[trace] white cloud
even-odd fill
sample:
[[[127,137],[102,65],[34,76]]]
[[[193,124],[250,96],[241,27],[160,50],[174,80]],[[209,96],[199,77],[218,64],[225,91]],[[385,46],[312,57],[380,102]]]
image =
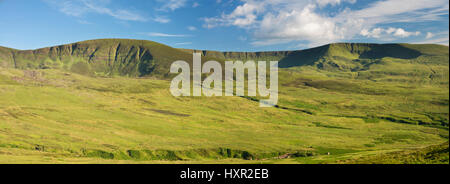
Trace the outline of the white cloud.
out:
[[[89,25],[94,24],[90,22],[85,20],[78,20],[77,22],[81,24]]]
[[[434,37],[434,34],[430,32],[427,32],[426,37],[426,39],[430,39],[430,38]]]
[[[157,1],[163,3],[163,5],[157,10],[166,11],[173,11],[180,8],[184,7],[186,4],[187,0],[159,0]]]
[[[417,36],[421,34],[419,31],[411,32],[405,31],[404,29],[400,28],[393,28],[391,27],[387,29],[379,28],[375,28],[371,30],[365,29],[364,29],[359,33],[363,36],[370,38],[381,38],[385,40],[391,40],[392,38],[393,37],[404,38],[412,36]]]
[[[218,26],[225,26],[232,25],[241,27],[245,27],[251,25],[256,22],[257,15],[259,12],[263,12],[264,8],[264,4],[250,3],[245,3],[245,4],[238,6],[237,6],[235,10],[229,14],[222,14],[222,16],[218,18],[217,17],[209,18],[204,18],[205,24],[206,22],[205,27],[210,28],[212,28]]]
[[[345,8],[335,14],[331,15],[324,13],[322,7],[329,5],[336,5],[344,2],[349,3],[357,2],[353,0],[311,0],[307,1],[289,0],[240,0],[243,2],[229,13],[222,13],[220,16],[203,18],[204,23],[203,27],[212,28],[219,26],[235,26],[248,30],[253,36],[253,45],[268,45],[292,42],[306,42],[313,46],[326,43],[342,41],[351,39],[358,35],[383,39],[388,35],[392,39],[403,38],[420,35],[419,31],[409,32],[401,28],[386,29],[376,28],[383,24],[402,22],[420,22],[434,20],[442,20],[441,15],[448,14],[448,0],[387,0],[372,2],[365,7],[355,10]]]
[[[147,21],[147,19],[143,16],[138,13],[125,9],[111,9],[106,6],[111,2],[108,0],[98,0],[100,1],[86,0],[46,0],[44,1],[56,7],[63,13],[70,16],[80,17],[88,13],[95,13],[110,16],[120,20],[131,21]]]
[[[189,45],[193,43],[191,42],[182,42],[178,43],[175,43],[175,45]]]
[[[193,26],[188,26],[187,29],[191,31],[193,31],[197,30],[197,28]]]
[[[367,29],[363,29],[360,34],[363,36],[368,37],[376,38],[380,38],[382,33],[385,31],[384,29],[380,28],[376,28],[371,31]]]
[[[422,43],[426,43],[437,44],[445,45],[449,46],[449,37],[443,37],[441,38],[434,39],[432,40],[428,40]]]
[[[347,12],[342,15],[343,19],[344,18],[354,17],[364,19],[369,23],[400,22],[415,22],[427,20],[435,20],[439,19],[438,15],[444,13],[448,14],[448,0],[413,0],[415,1],[407,0],[384,0],[382,1],[377,1],[371,4],[366,8],[360,10]]]
[[[404,38],[406,37],[413,36],[417,36],[421,34],[419,31],[413,32],[408,32],[401,28],[398,28],[398,30],[397,28],[393,34],[395,36]]]
[[[447,31],[442,31],[444,32],[431,33],[432,35],[432,37],[428,37],[428,33],[427,35],[425,39],[426,40],[423,40],[415,43],[424,44],[436,44],[449,45],[449,32]]]
[[[152,20],[156,22],[163,23],[167,23],[171,21],[169,18],[157,16],[158,17],[154,17]]]
[[[334,6],[339,4],[343,2],[348,2],[354,4],[352,3],[356,3],[356,0],[316,0],[316,3],[321,7],[323,7],[327,5],[331,5]]]
[[[178,34],[173,34],[161,33],[155,32],[152,32],[148,33],[142,33],[142,34],[153,37],[187,37],[190,35]]]
[[[247,37],[241,36],[240,37],[239,35],[238,40],[243,41],[247,41]]]
[[[59,6],[59,11],[60,11],[65,14],[68,15],[72,16],[79,17],[84,14],[88,11],[88,9],[79,5],[74,4],[74,2],[72,1],[62,1],[61,4],[57,5]],[[54,1],[46,1],[49,2],[56,2]]]
[[[434,39],[430,39],[418,42],[415,43],[417,44],[438,44],[445,45],[449,46],[449,37],[447,36],[448,37],[443,37]]]
[[[400,38],[404,38],[412,36],[419,36],[421,33],[419,31],[411,32],[405,31],[404,29],[400,28],[395,28],[391,27],[386,29],[380,28],[375,28],[371,30],[365,29],[361,30],[360,35],[364,36],[368,38],[376,38],[384,40],[391,40],[395,37]]]
[[[276,43],[276,39],[283,43],[283,40],[310,40],[314,46],[326,43],[331,40],[336,41],[344,38],[344,37],[336,23],[329,19],[325,18],[314,12],[315,7],[314,5],[310,5],[301,10],[293,10],[289,12],[281,12],[276,15],[270,13],[265,15],[262,20],[259,27],[255,30],[255,37],[258,39],[266,39],[268,38],[272,40]],[[255,45],[259,45],[261,42],[254,42]]]

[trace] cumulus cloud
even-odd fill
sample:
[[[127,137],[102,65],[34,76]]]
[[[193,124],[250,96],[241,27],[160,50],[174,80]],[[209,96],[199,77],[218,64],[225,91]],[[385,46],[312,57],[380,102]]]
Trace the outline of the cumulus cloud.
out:
[[[380,38],[382,33],[384,32],[384,29],[380,28],[376,28],[374,29],[371,31],[370,31],[367,29],[363,29],[360,34],[363,36],[368,37],[376,38]]]
[[[341,28],[338,27],[335,22],[314,12],[315,7],[314,5],[310,5],[301,10],[294,10],[286,12],[281,12],[277,14],[266,14],[263,18],[259,26],[256,30],[254,34],[257,39],[272,39],[275,44],[277,40],[282,43],[286,40],[300,40],[307,39],[317,45],[329,42],[330,40],[334,41],[339,40],[344,38]],[[253,45],[260,45],[260,42],[254,42]]]
[[[365,29],[364,29],[359,33],[363,36],[370,38],[377,38],[390,39],[393,37],[404,38],[412,36],[417,36],[421,34],[419,31],[411,32],[405,31],[404,29],[400,28],[393,28],[391,27],[386,29],[380,28],[375,28],[371,30]]]
[[[430,32],[427,32],[426,37],[426,39],[430,39],[430,38],[434,37],[434,34]]]
[[[203,18],[204,23],[203,27],[212,28],[220,26],[234,26],[248,30],[253,37],[253,45],[269,45],[293,42],[308,42],[310,47],[326,43],[348,40],[360,35],[368,37],[384,39],[386,35],[392,38],[404,38],[412,36],[416,36],[421,33],[417,31],[410,32],[400,28],[396,28],[388,29],[378,28],[380,24],[385,24],[403,22],[416,22],[436,20],[440,20],[442,16],[448,14],[448,0],[417,0],[413,1],[405,0],[387,0],[371,2],[365,8],[354,10],[345,8],[335,14],[331,15],[324,13],[323,7],[329,5],[334,6],[343,3],[355,3],[355,0],[311,0],[307,1],[289,0],[242,0],[241,4],[228,13],[225,12],[218,16]]]
[[[211,28],[219,26],[225,26],[232,25],[240,27],[245,27],[253,24],[257,21],[256,20],[258,14],[263,12],[264,8],[264,4],[250,3],[245,3],[245,4],[238,6],[234,9],[234,11],[229,14],[222,14],[221,17],[204,18],[205,23],[204,27]]]
[[[421,34],[419,31],[413,32],[408,32],[403,29],[399,28],[392,30],[394,32],[392,32],[394,36],[399,37],[405,38],[406,37],[413,36],[417,36]]]

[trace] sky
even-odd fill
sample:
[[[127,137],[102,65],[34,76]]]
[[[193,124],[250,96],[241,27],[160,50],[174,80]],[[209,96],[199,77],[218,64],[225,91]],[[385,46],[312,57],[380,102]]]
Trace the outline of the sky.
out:
[[[130,0],[0,0],[0,46],[21,49],[33,49],[94,39],[107,38],[125,38],[156,41],[173,47],[225,51],[267,51],[304,49],[337,42],[388,43],[422,43],[449,44],[449,0]]]

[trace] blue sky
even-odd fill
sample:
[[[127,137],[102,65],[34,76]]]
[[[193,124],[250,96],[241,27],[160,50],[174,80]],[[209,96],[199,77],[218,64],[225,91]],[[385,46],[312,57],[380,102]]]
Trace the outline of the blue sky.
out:
[[[0,46],[22,49],[32,49],[93,39],[106,38],[125,38],[151,40],[179,48],[206,49],[210,50],[231,51],[294,50],[308,48],[334,42],[409,43],[433,43],[449,45],[449,4],[447,0],[382,0],[378,1],[360,0],[131,0],[0,0]]]

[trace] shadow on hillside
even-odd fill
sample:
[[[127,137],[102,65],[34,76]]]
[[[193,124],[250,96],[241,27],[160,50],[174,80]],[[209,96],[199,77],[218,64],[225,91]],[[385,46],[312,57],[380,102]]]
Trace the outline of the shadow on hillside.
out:
[[[336,44],[331,44],[323,46],[310,49],[295,51],[280,60],[279,65],[280,68],[285,68],[308,65],[312,65],[321,59],[324,59],[328,56],[343,56],[354,55],[359,56],[359,59],[379,59],[387,57],[403,59],[411,59],[419,57],[421,54],[419,51],[408,48],[400,44],[359,44],[353,43],[349,44],[345,43],[338,43]]]

